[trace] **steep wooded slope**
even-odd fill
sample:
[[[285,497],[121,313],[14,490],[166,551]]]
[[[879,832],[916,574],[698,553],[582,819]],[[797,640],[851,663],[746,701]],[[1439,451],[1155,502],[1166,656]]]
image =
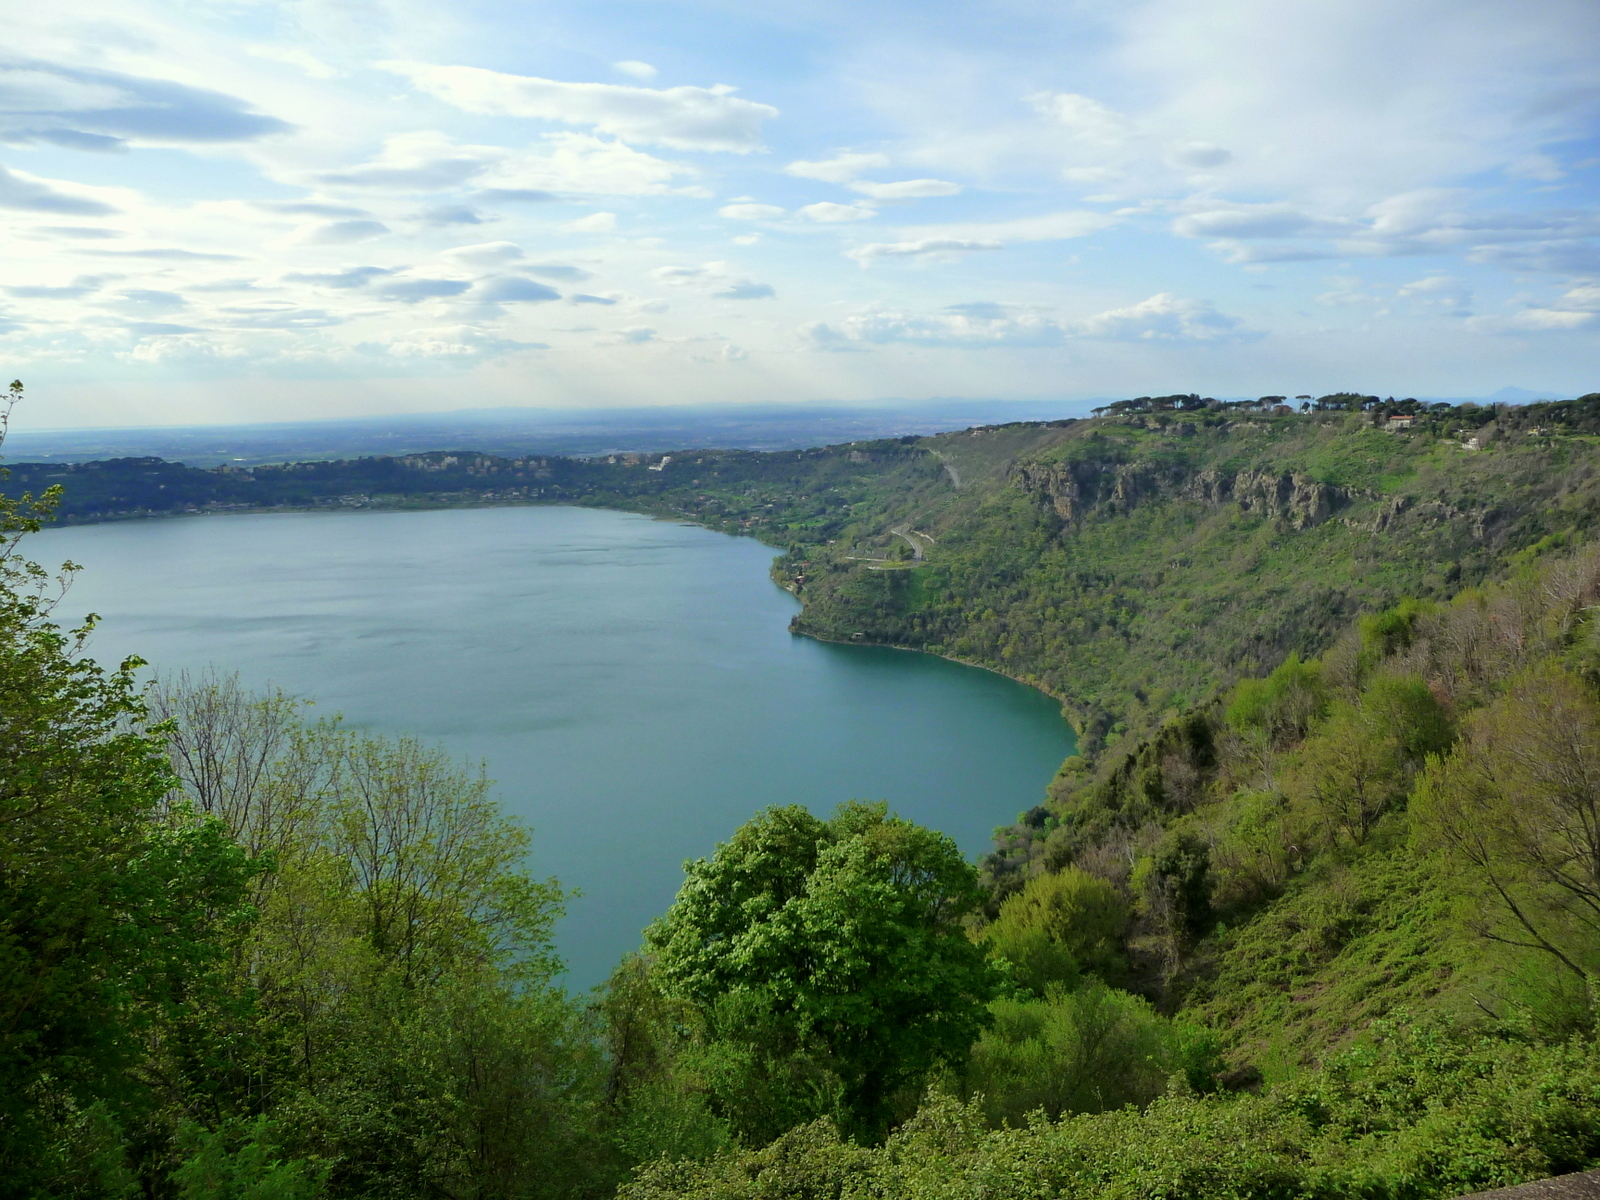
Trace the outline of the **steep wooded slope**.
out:
[[[1178,414],[972,431],[922,440],[917,446],[945,466],[944,489],[887,497],[876,531],[897,527],[925,535],[921,562],[865,563],[836,546],[805,547],[783,566],[807,605],[795,628],[818,636],[914,646],[999,669],[1063,697],[1090,753],[1128,731],[1141,731],[1237,678],[1270,669],[1290,653],[1315,654],[1360,610],[1385,607],[1399,596],[1440,597],[1500,572],[1512,554],[1546,536],[1587,532],[1600,514],[1600,450],[1588,436],[1506,431],[1485,450],[1469,450],[1445,428],[1390,432],[1355,414],[1231,417]]]

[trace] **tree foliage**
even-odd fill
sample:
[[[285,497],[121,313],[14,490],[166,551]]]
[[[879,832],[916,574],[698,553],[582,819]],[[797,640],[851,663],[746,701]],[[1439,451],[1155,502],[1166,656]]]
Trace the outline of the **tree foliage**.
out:
[[[771,1024],[795,1053],[818,1055],[839,1081],[841,1119],[865,1137],[882,1132],[894,1092],[918,1081],[938,1063],[959,1060],[986,1019],[983,1005],[994,989],[982,952],[968,938],[961,920],[980,903],[974,873],[949,838],[888,815],[886,806],[852,803],[824,822],[797,807],[770,809],[741,828],[711,859],[689,863],[677,901],[647,937],[667,988],[714,1012],[720,1005],[739,1004],[753,1019]]]
[[[983,940],[992,954],[1009,962],[1013,982],[1041,997],[1051,984],[1074,985],[1085,972],[1116,981],[1122,970],[1122,938],[1129,914],[1126,901],[1108,881],[1070,866],[1061,871],[1038,876],[1002,904],[996,919],[983,930]]]
[[[108,673],[82,653],[92,622],[67,633],[50,622],[50,573],[18,556],[17,540],[49,512],[54,496],[0,502],[0,1178],[19,1195],[48,1182],[85,1136],[100,1139],[149,1108],[151,1097],[138,1078],[151,1039],[183,1025],[204,1004],[240,920],[253,865],[220,827],[183,809],[163,811],[162,800],[171,783],[160,729],[150,726],[133,675],[136,659]]]

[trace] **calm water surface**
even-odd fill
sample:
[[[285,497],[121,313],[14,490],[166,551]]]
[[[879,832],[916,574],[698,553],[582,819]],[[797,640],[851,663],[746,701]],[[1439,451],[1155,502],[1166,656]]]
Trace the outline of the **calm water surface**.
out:
[[[214,665],[240,673],[246,685],[278,684],[373,730],[414,732],[488,765],[505,806],[534,826],[533,869],[582,890],[558,932],[574,988],[597,983],[674,897],[684,859],[705,854],[766,804],[802,803],[822,815],[847,798],[887,799],[900,814],[951,834],[970,856],[985,850],[991,829],[1034,804],[1074,740],[1054,701],[1000,676],[918,654],[797,639],[785,629],[797,603],[767,578],[772,550],[754,541],[613,511],[532,507],[399,513],[249,515],[119,523],[49,531],[31,540],[31,557],[48,564],[68,557],[85,567],[57,616],[103,615],[92,649],[105,662],[136,652],[163,671]]]

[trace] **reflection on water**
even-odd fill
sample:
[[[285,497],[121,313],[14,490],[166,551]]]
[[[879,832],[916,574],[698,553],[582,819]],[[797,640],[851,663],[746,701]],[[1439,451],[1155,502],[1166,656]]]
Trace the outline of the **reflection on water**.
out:
[[[708,853],[757,808],[799,802],[822,814],[846,798],[887,799],[899,813],[952,834],[969,855],[984,851],[991,829],[1035,803],[1073,740],[1051,699],[991,673],[892,649],[821,644],[786,632],[796,602],[767,578],[772,550],[753,541],[622,513],[559,507],[396,513],[256,515],[131,522],[50,531],[31,540],[31,556],[47,563],[69,558],[86,566],[57,617],[102,614],[92,650],[107,662],[135,651],[161,669],[224,667],[254,686],[273,681],[366,728],[417,733],[488,764],[505,805],[535,826],[534,869],[581,890],[558,934],[574,987],[597,983],[674,895],[683,859]]]

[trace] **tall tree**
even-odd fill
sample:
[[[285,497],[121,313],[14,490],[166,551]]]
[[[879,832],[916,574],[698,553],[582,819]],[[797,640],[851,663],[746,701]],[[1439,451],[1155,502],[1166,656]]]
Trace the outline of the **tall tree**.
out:
[[[839,1078],[839,1119],[851,1134],[868,1139],[882,1135],[896,1090],[920,1081],[935,1064],[960,1060],[988,1018],[984,1007],[995,986],[981,950],[968,938],[961,920],[981,902],[974,872],[949,837],[890,816],[885,805],[849,803],[824,822],[798,807],[772,808],[750,821],[708,860],[691,861],[675,904],[647,935],[667,986],[709,1010],[746,997],[802,1054],[819,1055]]]

